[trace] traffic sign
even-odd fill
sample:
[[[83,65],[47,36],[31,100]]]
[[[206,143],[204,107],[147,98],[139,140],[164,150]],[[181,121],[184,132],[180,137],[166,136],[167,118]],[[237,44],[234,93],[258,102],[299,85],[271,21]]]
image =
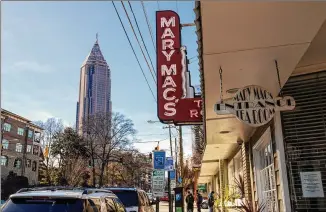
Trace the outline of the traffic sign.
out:
[[[165,161],[166,159],[165,155],[165,151],[154,151],[154,159],[153,161],[154,169],[164,169],[165,167]]]
[[[173,170],[169,172],[170,176],[171,181],[172,180],[175,180],[176,176],[176,174],[175,170]]]
[[[152,192],[154,197],[162,197],[164,196],[165,182],[165,171],[163,170],[153,170],[152,185]]]
[[[173,157],[166,157],[165,164],[165,170],[170,171],[172,171],[174,167],[173,162]]]

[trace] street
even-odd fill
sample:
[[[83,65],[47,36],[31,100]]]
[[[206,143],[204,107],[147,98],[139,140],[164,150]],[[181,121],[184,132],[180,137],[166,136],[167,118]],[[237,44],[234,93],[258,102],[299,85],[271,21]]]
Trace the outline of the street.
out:
[[[160,205],[159,212],[168,212],[169,210],[168,206],[168,202],[160,202]],[[208,209],[201,209],[201,212],[208,212]],[[194,212],[197,212],[197,208],[195,205],[194,210]],[[173,212],[175,211],[175,209],[173,206]],[[154,208],[155,211],[155,205],[153,206]],[[186,212],[186,207],[184,211],[185,212]]]

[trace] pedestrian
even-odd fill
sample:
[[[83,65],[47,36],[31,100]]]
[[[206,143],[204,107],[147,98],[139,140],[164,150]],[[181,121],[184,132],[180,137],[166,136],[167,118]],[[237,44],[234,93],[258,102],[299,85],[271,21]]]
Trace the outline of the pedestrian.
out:
[[[201,212],[201,206],[203,199],[202,195],[200,194],[198,190],[197,190],[196,194],[197,192],[197,208],[198,212]]]
[[[187,208],[187,212],[193,212],[194,206],[194,196],[192,194],[190,190],[189,190],[186,198]]]
[[[214,201],[215,203],[214,193],[216,192],[212,191],[209,195],[208,201],[209,211],[210,212],[214,212]]]

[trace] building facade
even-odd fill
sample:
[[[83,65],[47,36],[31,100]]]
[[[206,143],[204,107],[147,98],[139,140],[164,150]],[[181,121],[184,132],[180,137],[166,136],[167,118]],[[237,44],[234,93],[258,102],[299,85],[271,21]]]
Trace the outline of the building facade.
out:
[[[80,75],[79,93],[79,97],[76,108],[76,127],[79,132],[81,131],[83,119],[88,116],[98,113],[112,113],[111,92],[111,75],[109,67],[101,51],[98,41],[97,39],[91,51],[81,66]]]
[[[262,204],[267,212],[286,211],[306,212],[311,211],[326,211],[326,145],[326,89],[326,2],[320,2],[203,2],[196,2],[196,22],[203,108],[203,122],[205,143],[198,182],[207,186],[208,192],[215,191],[219,200],[216,206],[222,211],[230,211],[247,201],[256,207]],[[241,181],[243,193],[239,192],[239,181]]]
[[[39,180],[39,168],[41,163],[43,163],[43,155],[41,146],[40,142],[41,134],[43,129],[31,123],[31,121],[25,118],[6,110],[2,109],[1,112],[1,124],[2,128],[1,139],[1,178],[4,179],[8,176],[9,172],[12,171],[18,175],[16,176],[23,176],[27,177],[30,185],[34,185],[38,184]]]

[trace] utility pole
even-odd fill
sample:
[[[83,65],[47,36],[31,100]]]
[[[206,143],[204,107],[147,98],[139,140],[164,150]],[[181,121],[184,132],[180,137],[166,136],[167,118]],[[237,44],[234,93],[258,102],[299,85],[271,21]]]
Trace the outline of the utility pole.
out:
[[[181,179],[183,176],[184,163],[183,160],[183,148],[182,133],[182,128],[183,127],[179,126],[179,140],[180,156],[179,154],[180,160],[180,165],[179,163],[181,173],[180,174]],[[182,180],[182,187],[183,185],[183,178]]]
[[[169,212],[173,212],[173,207],[172,203],[173,204],[171,192],[171,182],[170,171],[168,171],[168,190],[169,206]],[[169,130],[170,145],[170,149],[171,157],[173,158],[172,140],[171,131],[171,125],[168,125],[168,127],[163,127],[164,129],[168,128]]]

